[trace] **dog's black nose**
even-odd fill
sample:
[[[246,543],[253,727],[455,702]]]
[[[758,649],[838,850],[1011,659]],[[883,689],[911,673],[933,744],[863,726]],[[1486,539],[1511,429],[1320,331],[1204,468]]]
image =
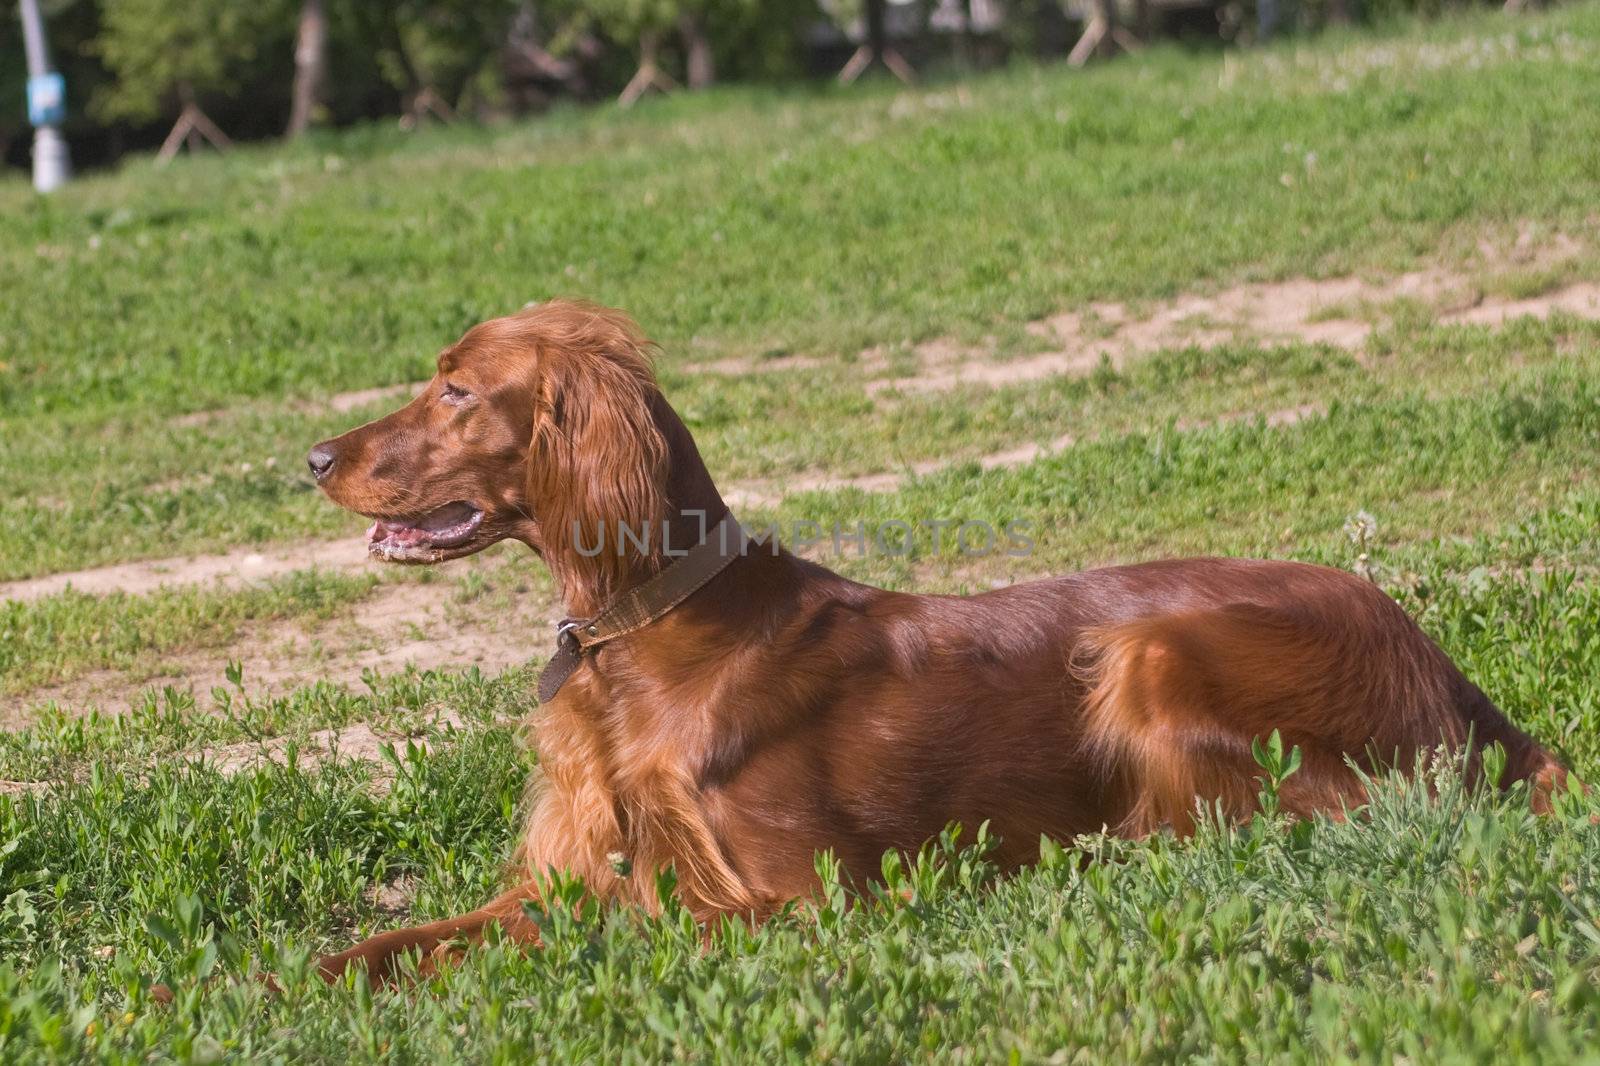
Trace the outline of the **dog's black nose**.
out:
[[[336,457],[334,452],[327,444],[319,444],[310,451],[307,459],[309,468],[314,478],[319,482],[327,476],[335,464]]]

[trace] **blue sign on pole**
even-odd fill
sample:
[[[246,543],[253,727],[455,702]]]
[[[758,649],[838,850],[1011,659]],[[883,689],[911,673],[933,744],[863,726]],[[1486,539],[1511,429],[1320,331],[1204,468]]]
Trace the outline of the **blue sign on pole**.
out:
[[[66,113],[64,85],[64,79],[60,73],[53,72],[29,78],[27,84],[28,121],[35,127],[60,125],[64,121]]]

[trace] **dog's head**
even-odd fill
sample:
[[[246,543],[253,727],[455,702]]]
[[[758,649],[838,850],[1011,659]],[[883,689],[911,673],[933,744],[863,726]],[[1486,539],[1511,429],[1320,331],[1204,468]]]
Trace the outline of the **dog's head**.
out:
[[[388,416],[316,445],[307,457],[314,479],[336,504],[374,519],[366,537],[371,555],[391,562],[432,563],[473,554],[503,539],[521,540],[545,557],[556,571],[604,535],[607,551],[582,554],[605,596],[640,563],[609,550],[619,528],[659,529],[667,508],[670,433],[682,428],[666,406],[650,370],[650,344],[626,314],[579,302],[553,301],[473,327],[438,357],[436,375],[414,400]]]

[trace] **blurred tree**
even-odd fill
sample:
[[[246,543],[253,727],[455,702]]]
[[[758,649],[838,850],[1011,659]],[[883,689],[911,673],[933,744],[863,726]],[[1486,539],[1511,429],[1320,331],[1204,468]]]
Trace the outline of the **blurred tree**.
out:
[[[678,18],[683,0],[591,0],[588,6],[607,35],[620,43],[634,42],[638,50],[638,68],[619,94],[619,101],[624,106],[630,106],[651,89],[666,92],[677,87],[677,83],[660,66],[660,50],[663,36]]]
[[[1093,56],[1109,57],[1118,50],[1132,52],[1141,47],[1141,42],[1125,28],[1125,19],[1118,0],[1067,0],[1065,6],[1067,11],[1084,16],[1084,31],[1068,56],[1068,62],[1075,66],[1082,66]],[[1134,4],[1130,13],[1135,24],[1148,20],[1148,12],[1141,9],[1141,5]]]
[[[286,133],[291,138],[300,135],[310,126],[323,104],[322,91],[326,76],[328,31],[328,22],[323,0],[302,0],[296,39],[294,80],[291,92],[291,111]]]
[[[636,43],[639,57],[637,69],[618,97],[625,107],[652,89],[668,92],[678,84],[662,67],[662,48],[668,35],[676,30],[683,53],[686,82],[691,89],[703,88],[715,82],[715,53],[711,29],[724,19],[754,7],[761,0],[591,0],[585,7],[595,15],[603,31],[615,41]]]
[[[847,77],[878,61],[895,66],[898,46],[928,56],[930,23],[916,12],[936,6],[946,22],[931,33],[968,33],[980,19],[977,0],[254,0],[40,0],[55,61],[65,75],[69,105],[66,131],[75,158],[92,166],[166,139],[168,152],[210,136],[226,141],[208,115],[239,137],[291,136],[320,121],[335,125],[401,114],[409,124],[428,114],[484,118],[527,113],[560,98],[593,99],[619,90],[628,103],[651,89],[710,84],[714,79],[773,80],[834,67],[853,49]],[[1206,0],[981,0],[983,8],[1008,10],[998,48],[1016,53],[1060,54],[1072,20],[1091,24],[1078,59],[1129,32],[1158,36],[1174,27],[1174,11]],[[1271,31],[1302,34],[1345,19],[1380,22],[1405,14],[1429,16],[1448,8],[1494,5],[1538,7],[1545,0],[1212,0],[1222,37],[1242,44]],[[29,140],[23,100],[24,72],[16,3],[0,0],[0,80],[0,150],[9,166],[27,166]],[[840,28],[836,35],[818,21],[819,8]]]
[[[406,101],[402,123],[410,126],[429,114],[442,119],[452,118],[457,110],[483,101],[474,98],[493,94],[501,49],[505,47],[520,5],[514,0],[399,0],[372,6],[377,23],[374,41],[379,50],[382,68]],[[348,0],[360,7],[362,0]]]
[[[228,140],[205,114],[200,103],[209,96],[232,96],[244,85],[243,70],[286,19],[284,0],[265,0],[247,5],[228,0],[102,0],[101,30],[95,45],[116,80],[98,90],[91,104],[92,113],[103,119],[152,120],[178,109],[177,121],[160,154],[167,159],[185,142],[194,148],[202,137],[221,148]]]
[[[592,18],[579,0],[519,0],[507,31],[501,66],[502,87],[513,106],[525,110],[545,102],[555,93],[585,98],[593,96],[592,85],[599,72],[594,68],[605,52],[605,45],[592,30]]]
[[[881,65],[904,83],[910,84],[916,78],[910,65],[893,45],[889,28],[889,5],[887,0],[819,0],[819,6],[857,48],[836,77],[841,84],[851,84],[875,65]],[[895,6],[902,9],[917,7],[914,0],[896,0]],[[916,19],[921,22],[921,14],[918,10]],[[901,35],[905,33],[902,19]]]
[[[687,86],[692,90],[702,89],[715,83],[714,54],[710,37],[707,31],[704,12],[686,8],[679,13],[678,30],[685,54],[685,78]]]

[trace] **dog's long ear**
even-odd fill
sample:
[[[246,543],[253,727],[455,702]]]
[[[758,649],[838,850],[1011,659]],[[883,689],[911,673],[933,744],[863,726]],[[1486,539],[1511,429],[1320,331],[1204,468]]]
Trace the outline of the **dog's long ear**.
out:
[[[667,508],[668,446],[653,414],[658,391],[647,354],[649,347],[632,321],[619,313],[586,308],[545,338],[547,347],[539,353],[533,433],[528,462],[528,499],[533,508],[546,561],[561,583],[569,606],[579,610],[596,610],[662,566],[662,525]]]

